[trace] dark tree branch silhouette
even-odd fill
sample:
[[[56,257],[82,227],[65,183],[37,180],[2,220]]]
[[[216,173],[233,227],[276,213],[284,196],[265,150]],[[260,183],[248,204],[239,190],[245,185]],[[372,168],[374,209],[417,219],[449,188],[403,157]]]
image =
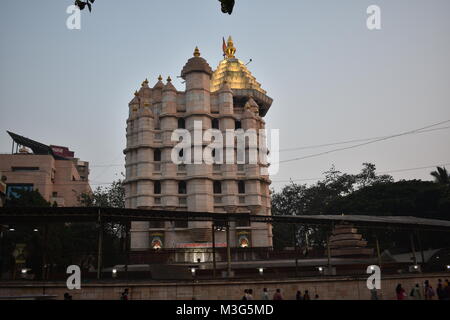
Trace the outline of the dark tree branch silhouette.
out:
[[[450,184],[450,173],[449,175],[445,167],[437,167],[437,170],[435,171],[430,172],[430,173],[434,178],[436,183],[445,184]]]
[[[224,13],[232,14],[235,3],[235,0],[219,0],[221,3],[221,11]],[[79,0],[75,0],[75,4],[80,10],[84,10],[87,7],[90,12],[92,11],[92,4],[94,4],[95,0],[84,0],[86,1]]]
[[[221,3],[221,9],[223,13],[227,13],[231,15],[232,14],[235,3],[235,0],[219,0]]]
[[[89,0],[83,1],[79,0],[75,0],[75,5],[79,7],[81,11],[82,10],[83,10],[87,7],[90,12],[92,11],[92,4],[96,1],[94,0]]]

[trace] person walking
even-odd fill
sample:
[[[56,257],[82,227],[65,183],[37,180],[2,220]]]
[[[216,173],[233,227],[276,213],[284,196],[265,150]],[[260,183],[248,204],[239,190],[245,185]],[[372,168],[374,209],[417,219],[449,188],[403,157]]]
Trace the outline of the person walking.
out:
[[[428,280],[426,280],[425,283],[424,292],[425,300],[433,300],[433,298],[435,295],[434,289],[433,289],[431,285],[430,285]]]
[[[247,301],[248,300],[253,300],[253,289],[248,289]]]
[[[280,289],[276,289],[276,291],[273,297],[273,300],[283,300],[283,295],[282,297],[281,291]]]
[[[422,296],[421,291],[419,285],[420,284],[416,284],[412,289],[410,293],[410,298],[413,300],[422,300]]]
[[[248,289],[245,289],[244,292],[244,294],[241,300],[246,301],[248,300]]]
[[[261,296],[261,300],[269,300],[269,296],[267,288],[264,288],[262,293]]]
[[[68,293],[66,293],[68,292],[64,293],[64,300],[72,300],[72,296]]]
[[[296,300],[303,300],[302,295],[300,290],[298,290],[296,294]]]
[[[444,283],[445,299],[446,300],[450,300],[450,288],[448,279],[446,279]]]
[[[378,296],[378,292],[376,288],[374,287],[370,290],[371,300],[379,300]]]
[[[128,298],[129,293],[129,289],[127,288],[121,293],[121,297],[120,300],[129,300],[129,296]]]
[[[439,279],[440,280],[437,287],[436,291],[438,299],[439,300],[445,300],[446,296],[445,298],[445,292],[444,287],[441,280]]]
[[[307,291],[306,289],[303,296],[303,300],[307,301],[305,300],[311,300],[309,293],[308,289]]]
[[[396,288],[396,294],[397,300],[404,300],[406,296],[405,290],[403,289],[401,284],[398,284]]]

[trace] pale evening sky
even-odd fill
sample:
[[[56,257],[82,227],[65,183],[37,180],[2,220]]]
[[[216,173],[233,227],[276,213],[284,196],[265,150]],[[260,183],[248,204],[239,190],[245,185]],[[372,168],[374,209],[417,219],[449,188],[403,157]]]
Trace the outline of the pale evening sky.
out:
[[[115,180],[124,169],[125,128],[129,102],[142,81],[148,77],[151,87],[159,74],[172,77],[177,88],[182,91],[185,86],[176,78],[196,46],[214,69],[222,58],[222,37],[232,35],[237,49],[236,56],[246,62],[251,58],[249,69],[275,101],[266,118],[267,127],[280,129],[281,149],[285,149],[396,134],[450,119],[450,0],[279,0],[237,0],[233,16],[221,14],[218,0],[134,0],[130,1],[96,0],[92,13],[82,12],[81,30],[67,30],[66,25],[66,8],[73,0],[47,0],[43,1],[3,0],[0,15],[0,152],[10,152],[11,142],[6,129],[44,143],[68,146],[78,157],[91,163],[90,179],[93,187]],[[431,168],[404,171],[400,170],[450,163],[450,128],[414,134],[355,148],[282,164],[277,175],[272,176],[273,188],[280,189],[288,179],[316,179],[333,164],[342,172],[355,173],[359,171],[363,162],[375,163],[379,172],[391,171],[395,179],[430,179]],[[369,31],[366,26],[366,8],[373,3],[381,7],[382,31]],[[349,144],[281,152],[281,160],[296,158],[352,145]],[[450,122],[435,128],[449,127]],[[315,180],[299,180],[308,184]]]

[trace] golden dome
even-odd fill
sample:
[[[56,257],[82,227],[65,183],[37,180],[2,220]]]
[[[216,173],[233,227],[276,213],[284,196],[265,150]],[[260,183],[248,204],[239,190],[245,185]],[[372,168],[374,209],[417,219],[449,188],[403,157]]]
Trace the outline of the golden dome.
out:
[[[243,62],[234,56],[236,49],[232,40],[230,36],[224,49],[225,59],[220,62],[218,67],[213,73],[211,83],[211,92],[215,92],[219,90],[226,81],[231,89],[254,89],[265,95],[266,95],[266,91],[261,88],[261,84],[257,82],[255,77],[251,73]]]

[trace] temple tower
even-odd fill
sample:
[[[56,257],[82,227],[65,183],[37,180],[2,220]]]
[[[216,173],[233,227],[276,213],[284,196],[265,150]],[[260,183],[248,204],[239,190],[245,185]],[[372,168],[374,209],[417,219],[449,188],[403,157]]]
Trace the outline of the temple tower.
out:
[[[245,213],[255,215],[270,215],[270,178],[261,169],[268,165],[261,163],[218,163],[208,164],[203,161],[196,163],[176,164],[171,160],[172,149],[178,143],[170,140],[175,129],[187,129],[193,137],[195,126],[199,124],[202,130],[217,129],[225,135],[226,130],[255,130],[264,129],[265,125],[263,118],[272,104],[272,100],[261,87],[242,61],[235,57],[236,49],[230,36],[224,47],[224,58],[214,72],[205,59],[201,57],[200,50],[195,48],[193,57],[188,60],[180,73],[185,82],[185,91],[178,91],[174,86],[170,77],[163,84],[161,75],[152,89],[146,79],[129,104],[129,116],[127,122],[126,172],[125,187],[127,208],[141,208],[182,211],[226,213]],[[138,251],[160,248],[207,248],[211,246],[211,222],[196,222],[178,221],[174,222],[132,222],[131,248]],[[231,246],[236,247],[272,247],[271,225],[250,222],[246,220],[230,224]],[[225,233],[219,231],[215,233],[217,247],[225,245]],[[192,150],[203,151],[208,142],[202,141],[192,146]],[[188,260],[205,259],[205,257],[189,256]]]

